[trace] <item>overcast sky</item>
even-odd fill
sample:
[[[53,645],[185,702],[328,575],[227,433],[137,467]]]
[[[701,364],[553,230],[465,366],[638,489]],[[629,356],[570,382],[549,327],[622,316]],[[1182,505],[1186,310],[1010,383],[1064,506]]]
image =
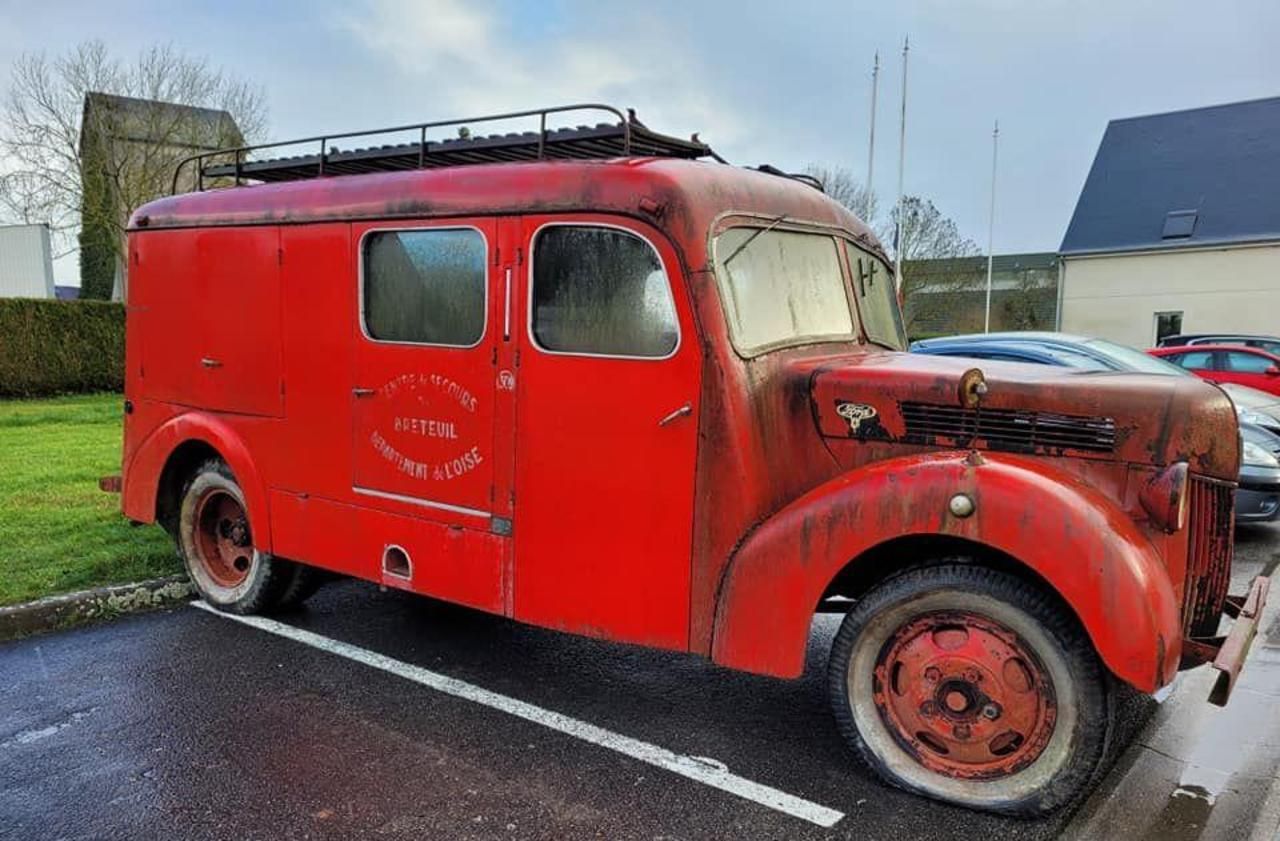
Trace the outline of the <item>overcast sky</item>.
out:
[[[129,0],[88,3],[0,0],[0,83],[7,89],[11,61],[23,51],[60,52],[80,40],[98,37],[126,58],[151,43],[169,41],[264,85],[275,138],[577,101],[602,100],[634,108],[649,126],[681,136],[696,132],[734,163],[800,168],[809,163],[845,166],[865,177],[872,55],[879,49],[882,65],[874,186],[887,208],[895,191],[902,37],[911,36],[905,191],[929,197],[985,249],[992,124],[998,117],[1001,128],[995,239],[996,252],[1054,250],[1058,246],[1108,119],[1280,94],[1280,1],[1196,2],[1129,0],[999,0],[856,3],[803,0],[759,3],[729,0],[486,2],[482,0],[376,0],[190,3]],[[59,282],[73,280],[60,265]]]

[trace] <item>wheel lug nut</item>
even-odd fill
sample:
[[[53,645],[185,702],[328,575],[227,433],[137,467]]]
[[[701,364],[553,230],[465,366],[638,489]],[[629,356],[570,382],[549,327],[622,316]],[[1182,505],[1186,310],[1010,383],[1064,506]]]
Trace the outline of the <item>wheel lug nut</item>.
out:
[[[920,710],[921,715],[928,717],[933,717],[937,711],[935,703],[932,701],[926,701],[921,705]]]
[[[969,725],[965,724],[957,724],[953,729],[953,733],[957,739],[963,740],[968,739],[971,733]]]
[[[940,670],[937,667],[931,666],[926,669],[924,674],[926,679],[930,682],[936,682],[940,680],[941,676]]]
[[[981,681],[981,676],[977,670],[971,668],[965,670],[964,675],[965,680],[972,684]]]
[[[982,715],[989,720],[994,720],[1000,717],[1001,711],[1000,707],[994,703],[987,703],[982,710]]]

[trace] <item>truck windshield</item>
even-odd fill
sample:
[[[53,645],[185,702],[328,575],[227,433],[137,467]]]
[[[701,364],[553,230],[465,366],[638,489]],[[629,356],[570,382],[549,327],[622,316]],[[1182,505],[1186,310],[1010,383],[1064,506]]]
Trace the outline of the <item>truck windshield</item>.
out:
[[[845,241],[850,268],[853,274],[853,287],[858,309],[867,337],[873,342],[895,350],[905,350],[908,345],[897,297],[896,285],[890,272],[883,262],[850,242]]]
[[[855,324],[842,273],[836,239],[831,235],[751,227],[733,227],[720,234],[715,241],[717,276],[735,346],[745,355],[754,355],[776,348],[823,341],[853,340],[856,336]]]

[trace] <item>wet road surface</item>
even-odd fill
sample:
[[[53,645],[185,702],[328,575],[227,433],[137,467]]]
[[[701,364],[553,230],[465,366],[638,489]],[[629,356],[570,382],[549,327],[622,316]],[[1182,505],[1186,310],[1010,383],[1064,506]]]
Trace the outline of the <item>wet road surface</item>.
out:
[[[188,607],[0,645],[0,839],[272,838],[826,838],[901,839],[1105,837],[1175,841],[1228,837],[1272,840],[1280,817],[1275,782],[1280,736],[1280,630],[1273,609],[1231,706],[1221,712],[1204,704],[1211,676],[1203,670],[1186,674],[1165,704],[1130,697],[1124,708],[1122,738],[1127,747],[1097,793],[1077,811],[1038,821],[1004,819],[928,802],[883,786],[849,755],[835,732],[824,697],[825,652],[839,619],[824,616],[814,626],[807,671],[800,681],[779,681],[720,669],[696,658],[569,637],[350,581],[324,589],[306,609],[279,619],[296,628],[585,723],[700,762],[844,815],[827,828],[609,748],[268,631]],[[1236,590],[1280,551],[1280,529],[1264,528],[1245,531],[1238,547]]]

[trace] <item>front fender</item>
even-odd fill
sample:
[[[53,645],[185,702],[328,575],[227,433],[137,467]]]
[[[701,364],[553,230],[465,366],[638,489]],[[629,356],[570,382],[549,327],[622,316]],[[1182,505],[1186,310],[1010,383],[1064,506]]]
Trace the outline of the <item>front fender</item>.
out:
[[[1143,691],[1152,692],[1173,678],[1181,650],[1180,612],[1171,582],[1158,554],[1136,524],[1112,500],[1074,476],[1030,458],[983,453],[980,458],[953,452],[892,459],[833,479],[811,491],[765,521],[740,546],[728,568],[719,593],[712,650],[713,660],[728,666],[785,678],[800,675],[814,610],[828,585],[845,566],[887,540],[908,535],[946,535],[986,545],[1013,557],[1045,579],[1075,611],[1103,661],[1117,677]],[[962,491],[976,502],[973,515],[958,519],[948,511],[949,498]]]
[[[122,505],[125,516],[139,522],[155,522],[158,490],[163,469],[169,458],[178,447],[187,442],[200,441],[217,451],[233,472],[243,492],[250,520],[255,548],[266,553],[271,551],[271,533],[266,489],[246,445],[237,433],[216,417],[198,412],[187,412],[171,418],[160,425],[141,442],[124,470],[122,490]]]

